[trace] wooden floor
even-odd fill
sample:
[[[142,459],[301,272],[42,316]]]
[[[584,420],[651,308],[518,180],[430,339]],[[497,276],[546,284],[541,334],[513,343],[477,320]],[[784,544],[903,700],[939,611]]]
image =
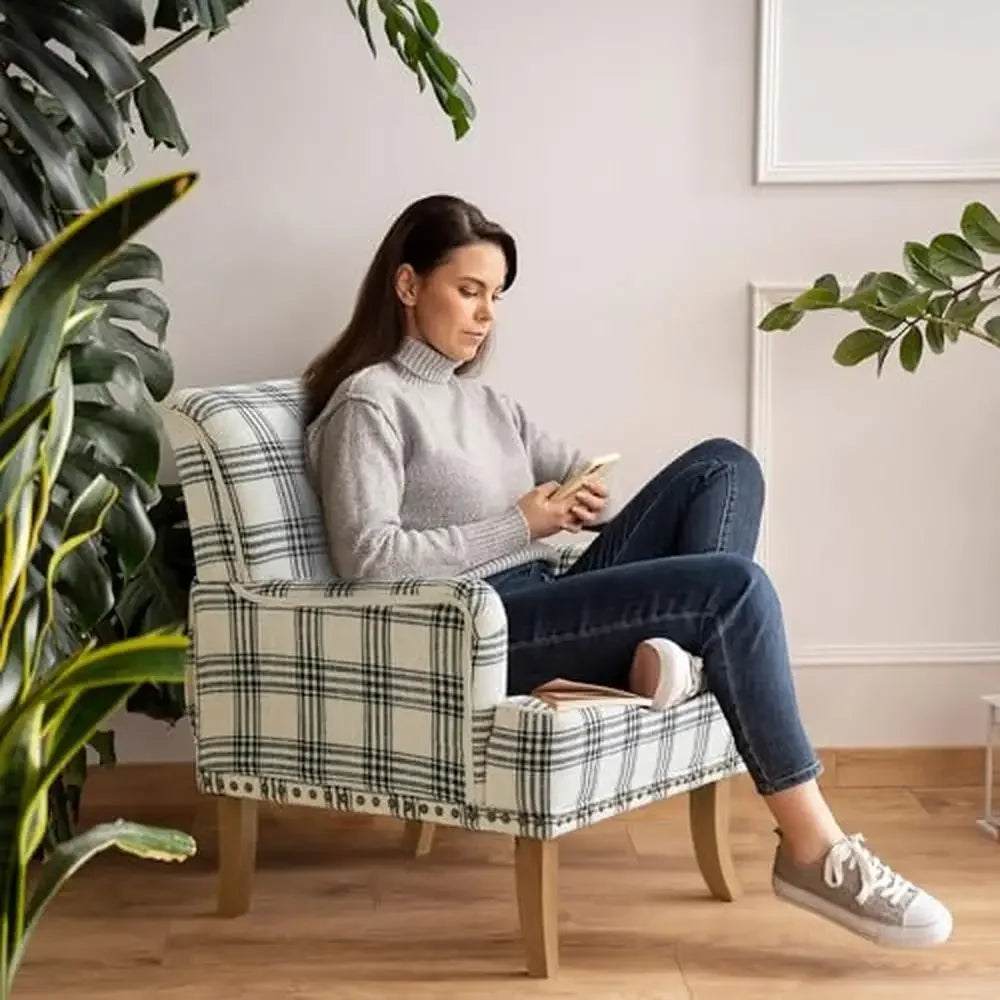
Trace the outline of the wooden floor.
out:
[[[263,810],[254,909],[246,916],[229,921],[214,916],[214,810],[208,802],[153,787],[144,789],[146,804],[128,806],[128,818],[189,828],[199,840],[200,855],[180,867],[107,854],[76,875],[44,921],[18,981],[15,997],[84,1000],[147,996],[156,1000],[299,998],[456,998],[544,997],[745,999],[794,997],[804,990],[809,1000],[832,998],[993,998],[1000,988],[1000,848],[975,828],[977,790],[831,789],[828,794],[847,829],[862,831],[887,860],[946,900],[957,919],[954,939],[942,948],[919,952],[882,951],[774,899],[768,884],[773,839],[767,813],[743,785],[735,796],[734,847],[746,894],[730,905],[709,899],[692,857],[684,801],[674,800],[563,838],[561,850],[561,973],[551,982],[526,979],[517,923],[511,841],[501,836],[441,829],[429,857],[415,861],[401,853],[401,824],[300,809]],[[120,815],[111,793],[93,788],[87,824]]]

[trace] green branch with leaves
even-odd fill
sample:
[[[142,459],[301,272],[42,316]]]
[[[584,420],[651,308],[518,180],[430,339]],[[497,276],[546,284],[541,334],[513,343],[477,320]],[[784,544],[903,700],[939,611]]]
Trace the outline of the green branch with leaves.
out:
[[[938,355],[963,335],[994,347],[1000,347],[1000,293],[1000,266],[1000,261],[984,259],[984,255],[1000,256],[1000,221],[986,205],[975,201],[965,207],[960,220],[960,233],[940,233],[927,244],[911,241],[904,243],[903,264],[908,277],[891,271],[867,272],[845,297],[840,281],[832,274],[821,275],[808,290],[770,310],[758,323],[761,331],[787,331],[797,326],[807,313],[832,309],[857,314],[864,324],[844,336],[836,346],[833,357],[838,364],[851,367],[875,357],[878,375],[895,347],[903,370],[915,373],[927,348]]]

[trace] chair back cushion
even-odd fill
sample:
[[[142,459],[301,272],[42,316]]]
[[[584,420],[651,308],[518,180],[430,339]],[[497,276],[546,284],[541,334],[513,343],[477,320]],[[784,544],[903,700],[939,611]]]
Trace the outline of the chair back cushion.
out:
[[[330,580],[332,572],[319,501],[306,473],[304,447],[304,388],[297,378],[209,388],[190,388],[174,392],[162,405],[163,422],[174,453],[187,507],[194,548],[197,580]]]

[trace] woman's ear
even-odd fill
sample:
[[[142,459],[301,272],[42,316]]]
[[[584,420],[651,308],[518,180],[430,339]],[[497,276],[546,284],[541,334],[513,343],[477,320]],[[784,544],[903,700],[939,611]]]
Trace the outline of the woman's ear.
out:
[[[403,264],[397,270],[395,278],[395,289],[398,297],[404,306],[411,307],[416,305],[418,285],[418,277],[412,266],[408,264]]]

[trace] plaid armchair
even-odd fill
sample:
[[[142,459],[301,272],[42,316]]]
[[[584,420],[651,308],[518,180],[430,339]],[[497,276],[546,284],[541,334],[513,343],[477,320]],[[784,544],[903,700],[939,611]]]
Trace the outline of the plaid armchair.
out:
[[[734,899],[738,891],[727,842],[726,777],[745,770],[716,701],[707,693],[665,712],[622,706],[555,711],[532,697],[506,695],[506,616],[493,588],[475,579],[410,579],[388,584],[332,579],[318,500],[305,475],[302,435],[303,394],[295,379],[175,392],[161,409],[188,509],[197,569],[191,599],[192,658],[187,682],[199,790],[218,797],[220,840],[219,909],[230,916],[249,909],[259,800],[399,817],[417,854],[429,851],[435,823],[514,835],[517,896],[530,973],[551,976],[557,967],[556,845],[564,834],[671,795],[690,791],[694,853],[709,888],[720,899]],[[566,548],[560,555],[563,572],[580,552]]]

